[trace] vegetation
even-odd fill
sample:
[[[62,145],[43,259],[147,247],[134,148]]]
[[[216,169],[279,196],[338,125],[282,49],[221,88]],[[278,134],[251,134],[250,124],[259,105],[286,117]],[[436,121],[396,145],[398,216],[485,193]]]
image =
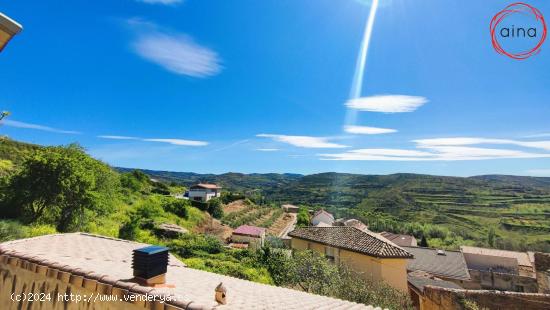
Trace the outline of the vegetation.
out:
[[[343,265],[333,264],[317,252],[313,251],[296,251],[290,257],[288,252],[265,247],[257,254],[262,266],[266,266],[276,284],[281,286],[296,287],[308,292],[366,304],[373,304],[383,308],[396,309],[413,309],[408,296],[383,283],[365,278]]]
[[[297,226],[300,227],[309,226],[310,224],[310,219],[308,209],[304,207],[300,207],[299,210],[297,217]]]
[[[220,183],[226,189],[244,194],[253,193],[268,202],[300,204],[312,209],[324,208],[339,217],[356,217],[366,222],[374,231],[412,232],[410,225],[423,228],[413,234],[420,240],[424,234],[428,245],[452,249],[464,244],[493,247],[514,250],[536,250],[550,252],[550,178],[522,177],[494,175],[464,178],[408,174],[380,175],[364,175],[337,173],[324,173],[305,176],[290,174],[237,174],[205,175],[186,173],[145,171],[150,175],[160,179],[165,178],[179,184],[188,185],[198,180]],[[301,223],[306,226],[304,213]]]

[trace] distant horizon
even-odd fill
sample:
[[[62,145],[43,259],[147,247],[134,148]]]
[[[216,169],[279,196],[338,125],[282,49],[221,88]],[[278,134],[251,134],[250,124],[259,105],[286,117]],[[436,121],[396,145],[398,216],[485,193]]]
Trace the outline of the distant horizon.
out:
[[[445,177],[468,178],[489,176],[493,176],[526,177],[533,178],[550,179],[550,177],[539,176],[521,175],[497,174],[486,174],[465,176],[449,175],[442,175],[418,173],[404,172],[397,172],[385,174],[358,173],[350,172],[325,171],[310,173],[279,172],[247,172],[249,173],[243,172],[232,171],[217,173],[206,172],[204,173],[189,171],[156,170],[156,169],[126,167],[112,166],[112,168],[117,169],[135,170],[146,171],[162,172],[177,173],[186,173],[200,175],[214,175],[216,176],[228,174],[257,175],[277,174],[278,175],[291,175],[308,176],[322,174],[328,174],[332,173],[337,174],[346,174],[368,176],[380,176],[401,175],[405,174],[412,175],[421,175],[439,177]]]

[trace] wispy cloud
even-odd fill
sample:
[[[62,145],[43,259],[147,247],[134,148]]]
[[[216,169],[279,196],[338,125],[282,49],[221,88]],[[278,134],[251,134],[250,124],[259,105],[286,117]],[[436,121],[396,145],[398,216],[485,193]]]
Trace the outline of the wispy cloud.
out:
[[[495,139],[481,138],[459,137],[452,138],[446,138],[424,139],[412,140],[418,144],[418,147],[425,148],[430,148],[438,146],[452,146],[475,145],[483,144],[496,145],[514,145],[524,147],[541,149],[550,151],[550,141],[524,141],[508,139]]]
[[[127,22],[137,32],[137,38],[132,45],[135,52],[143,58],[163,67],[167,70],[177,74],[201,78],[217,75],[221,70],[220,60],[218,54],[214,51],[198,44],[188,35],[180,33],[175,33],[160,29],[156,24],[138,19],[132,19]]]
[[[141,2],[149,4],[156,4],[171,5],[178,4],[183,2],[183,0],[138,0],[136,1]]]
[[[363,149],[351,150],[343,153],[329,154],[319,154],[320,158],[324,160],[355,160],[388,161],[453,161],[476,160],[503,159],[549,158],[550,158],[550,153],[546,152],[550,150],[550,141],[521,141],[506,139],[466,138],[459,137],[457,138],[442,138],[413,140],[416,144],[417,150],[401,149]],[[485,145],[505,145],[520,146],[526,148],[535,148],[542,151],[536,152],[514,149],[490,148]]]
[[[208,145],[208,142],[202,141],[189,140],[177,139],[170,139],[154,138],[152,139],[143,139],[143,141],[151,142],[155,142],[168,143],[173,145],[184,146],[204,146]]]
[[[136,140],[148,142],[153,142],[166,143],[174,145],[183,146],[205,146],[210,143],[204,141],[188,140],[183,139],[165,138],[142,138],[126,136],[112,135],[100,135],[96,137],[105,139],[122,140]]]
[[[120,140],[139,140],[139,138],[135,137],[126,136],[110,135],[101,135],[96,137],[107,139]]]
[[[273,152],[278,151],[281,149],[273,148],[260,148],[256,149],[256,151],[269,152]]]
[[[344,128],[345,132],[353,134],[363,134],[372,135],[381,134],[394,133],[398,131],[394,129],[381,128],[364,126],[363,126],[345,126]]]
[[[289,144],[297,147],[306,148],[345,148],[349,146],[340,144],[329,142],[330,138],[326,137],[299,136],[286,135],[269,134],[258,134],[257,137],[271,138],[276,141]]]
[[[27,129],[31,129],[44,131],[57,133],[68,134],[81,134],[78,131],[64,130],[46,126],[35,124],[22,122],[8,119],[9,120],[3,120],[0,124],[11,127]]]
[[[362,111],[389,113],[395,113],[412,112],[428,102],[427,98],[415,96],[397,95],[376,95],[378,96],[363,97],[355,99],[352,99],[346,102],[346,106],[351,109]]]

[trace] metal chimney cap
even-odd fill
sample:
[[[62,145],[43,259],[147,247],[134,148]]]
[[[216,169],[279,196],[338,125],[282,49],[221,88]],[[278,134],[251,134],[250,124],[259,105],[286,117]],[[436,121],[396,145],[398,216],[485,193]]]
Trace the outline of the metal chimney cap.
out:
[[[0,28],[5,30],[11,34],[12,36],[17,34],[22,31],[23,27],[18,23],[12,19],[0,12]]]

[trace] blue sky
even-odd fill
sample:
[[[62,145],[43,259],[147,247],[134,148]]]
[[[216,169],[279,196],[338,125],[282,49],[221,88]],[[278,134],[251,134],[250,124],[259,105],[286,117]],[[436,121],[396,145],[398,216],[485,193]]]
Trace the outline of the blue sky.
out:
[[[216,0],[159,0],[37,1],[0,1],[0,11],[19,21],[25,28],[0,55],[0,109],[13,112],[0,129],[0,133],[15,139],[45,145],[80,143],[90,154],[116,166],[192,172],[277,172],[312,173],[330,171],[376,174],[404,172],[467,176],[489,173],[550,176],[550,43],[546,41],[539,54],[521,62],[496,53],[491,44],[489,28],[490,19],[511,1],[380,0],[373,24],[360,98],[350,98],[358,57],[371,7],[370,1],[344,0]],[[550,2],[540,0],[529,2],[550,17]]]

